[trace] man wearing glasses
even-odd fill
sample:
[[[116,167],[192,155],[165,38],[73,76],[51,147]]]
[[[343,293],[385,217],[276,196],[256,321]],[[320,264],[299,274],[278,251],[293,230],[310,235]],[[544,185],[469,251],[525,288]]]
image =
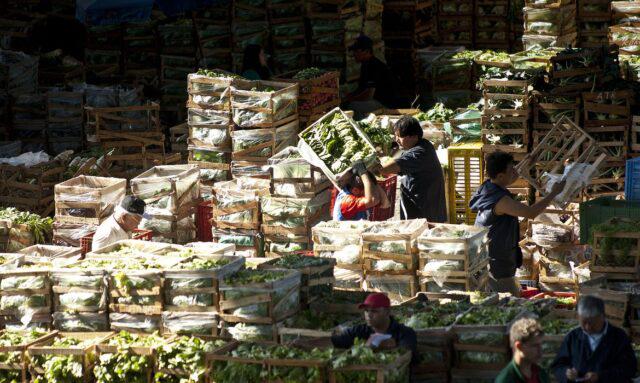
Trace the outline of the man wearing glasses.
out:
[[[339,348],[348,348],[352,347],[356,338],[366,341],[367,345],[375,350],[383,350],[394,349],[399,347],[412,351],[412,365],[418,361],[417,344],[417,338],[414,330],[397,322],[391,315],[390,310],[391,306],[389,298],[384,293],[372,293],[365,299],[364,303],[360,304],[359,308],[364,310],[364,314],[366,323],[348,328],[340,333],[334,333],[331,338],[334,347]]]

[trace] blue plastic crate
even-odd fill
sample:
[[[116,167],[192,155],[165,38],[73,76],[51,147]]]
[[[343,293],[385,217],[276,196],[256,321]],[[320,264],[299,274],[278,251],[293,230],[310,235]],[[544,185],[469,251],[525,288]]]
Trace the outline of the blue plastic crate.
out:
[[[640,201],[640,157],[632,159],[626,161],[625,184],[625,199],[628,201]]]

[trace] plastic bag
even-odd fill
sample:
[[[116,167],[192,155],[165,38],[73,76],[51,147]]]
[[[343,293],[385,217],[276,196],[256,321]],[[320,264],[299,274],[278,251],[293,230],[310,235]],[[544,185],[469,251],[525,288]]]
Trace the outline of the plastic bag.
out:
[[[558,205],[558,207],[563,208],[576,197],[577,194],[583,189],[590,184],[596,170],[595,166],[591,164],[579,163],[573,163],[566,166],[562,175],[547,173],[543,175],[547,180],[545,187],[545,191],[548,195],[555,184],[565,180],[566,184],[562,192],[554,198],[554,203]]]
[[[31,152],[24,153],[16,157],[8,158],[0,158],[0,164],[7,164],[13,166],[20,166],[31,167],[42,163],[46,163],[50,161],[51,157],[43,151],[35,153]]]
[[[211,335],[216,333],[217,325],[217,317],[215,313],[200,313],[164,312],[162,315],[162,322],[164,329],[173,334],[184,335]]]
[[[297,306],[299,302],[299,293],[300,277],[296,278],[286,278],[278,281],[272,282],[272,288],[266,288],[254,286],[250,284],[239,286],[233,286],[222,283],[219,289],[225,300],[234,300],[251,297],[259,294],[272,293],[272,298],[271,302],[275,310],[270,315],[277,316],[291,310]],[[268,314],[269,303],[252,304],[244,305],[233,310],[231,314],[232,315],[249,319],[254,318],[263,317]],[[287,301],[282,302],[283,298]]]
[[[275,326],[271,325],[256,325],[240,323],[232,327],[230,325],[227,330],[233,339],[239,341],[273,341],[274,337]]]
[[[161,320],[159,316],[137,315],[117,313],[110,313],[109,316],[110,326],[113,331],[130,331],[137,332],[152,333],[160,329]]]
[[[53,315],[53,323],[55,328],[60,331],[73,332],[86,332],[107,331],[109,327],[108,324],[108,318],[106,313],[79,313],[55,312]]]

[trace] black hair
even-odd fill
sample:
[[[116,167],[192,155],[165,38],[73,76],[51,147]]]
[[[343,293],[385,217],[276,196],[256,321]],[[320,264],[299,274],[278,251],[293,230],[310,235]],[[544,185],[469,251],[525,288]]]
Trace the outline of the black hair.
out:
[[[143,215],[145,211],[146,203],[142,199],[129,195],[124,198],[121,203],[121,207],[128,212],[134,214]]]
[[[397,132],[400,137],[417,136],[422,139],[424,133],[422,128],[418,120],[411,116],[405,115],[398,120],[394,125],[394,131]]]
[[[504,152],[500,151],[495,152],[491,153],[486,157],[486,171],[489,177],[492,179],[496,178],[499,174],[505,172],[509,164],[513,164],[514,160],[513,156],[509,153]]]
[[[246,46],[244,52],[242,69],[242,73],[245,73],[247,71],[252,70],[256,71],[262,80],[268,80],[270,76],[269,69],[261,64],[259,56],[262,49],[261,45],[255,44],[250,44]]]

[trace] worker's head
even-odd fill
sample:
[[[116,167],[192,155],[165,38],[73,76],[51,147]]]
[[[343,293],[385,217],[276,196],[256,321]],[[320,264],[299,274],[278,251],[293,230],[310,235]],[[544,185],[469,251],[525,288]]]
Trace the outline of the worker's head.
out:
[[[267,66],[267,61],[266,56],[264,50],[260,45],[256,44],[250,44],[246,46],[244,51],[243,62],[243,72],[249,70],[255,70],[257,71],[261,68]]]
[[[417,145],[419,141],[423,136],[423,130],[418,120],[411,116],[405,115],[398,120],[394,125],[394,130],[395,140],[402,149],[407,150],[412,148]]]
[[[510,342],[513,353],[516,358],[537,364],[540,360],[542,356],[542,345],[544,333],[540,324],[536,319],[525,317],[517,320],[513,323],[510,329]]]
[[[121,203],[116,209],[115,216],[116,220],[125,231],[131,231],[137,228],[143,218],[149,218],[145,213],[146,204],[142,199],[132,196],[126,196]]]
[[[505,187],[515,182],[519,177],[519,176],[514,167],[514,159],[511,154],[500,151],[496,151],[488,155],[485,160],[486,172],[492,182]]]
[[[359,35],[354,44],[349,47],[349,50],[353,52],[354,59],[359,63],[365,62],[373,58],[373,42],[368,36],[364,35]]]
[[[344,190],[355,196],[359,197],[364,195],[364,184],[361,177],[357,175],[352,172],[348,172],[339,180],[338,185],[342,191]],[[372,180],[376,178],[372,173],[368,172],[368,173]]]
[[[368,295],[364,302],[358,306],[359,308],[364,310],[365,320],[368,326],[375,328],[382,327],[390,321],[390,310],[391,304],[389,299],[384,293],[373,293]]]
[[[586,295],[580,298],[577,309],[579,322],[582,329],[589,334],[600,334],[603,330],[606,322],[605,313],[605,306],[603,300],[594,296]]]

